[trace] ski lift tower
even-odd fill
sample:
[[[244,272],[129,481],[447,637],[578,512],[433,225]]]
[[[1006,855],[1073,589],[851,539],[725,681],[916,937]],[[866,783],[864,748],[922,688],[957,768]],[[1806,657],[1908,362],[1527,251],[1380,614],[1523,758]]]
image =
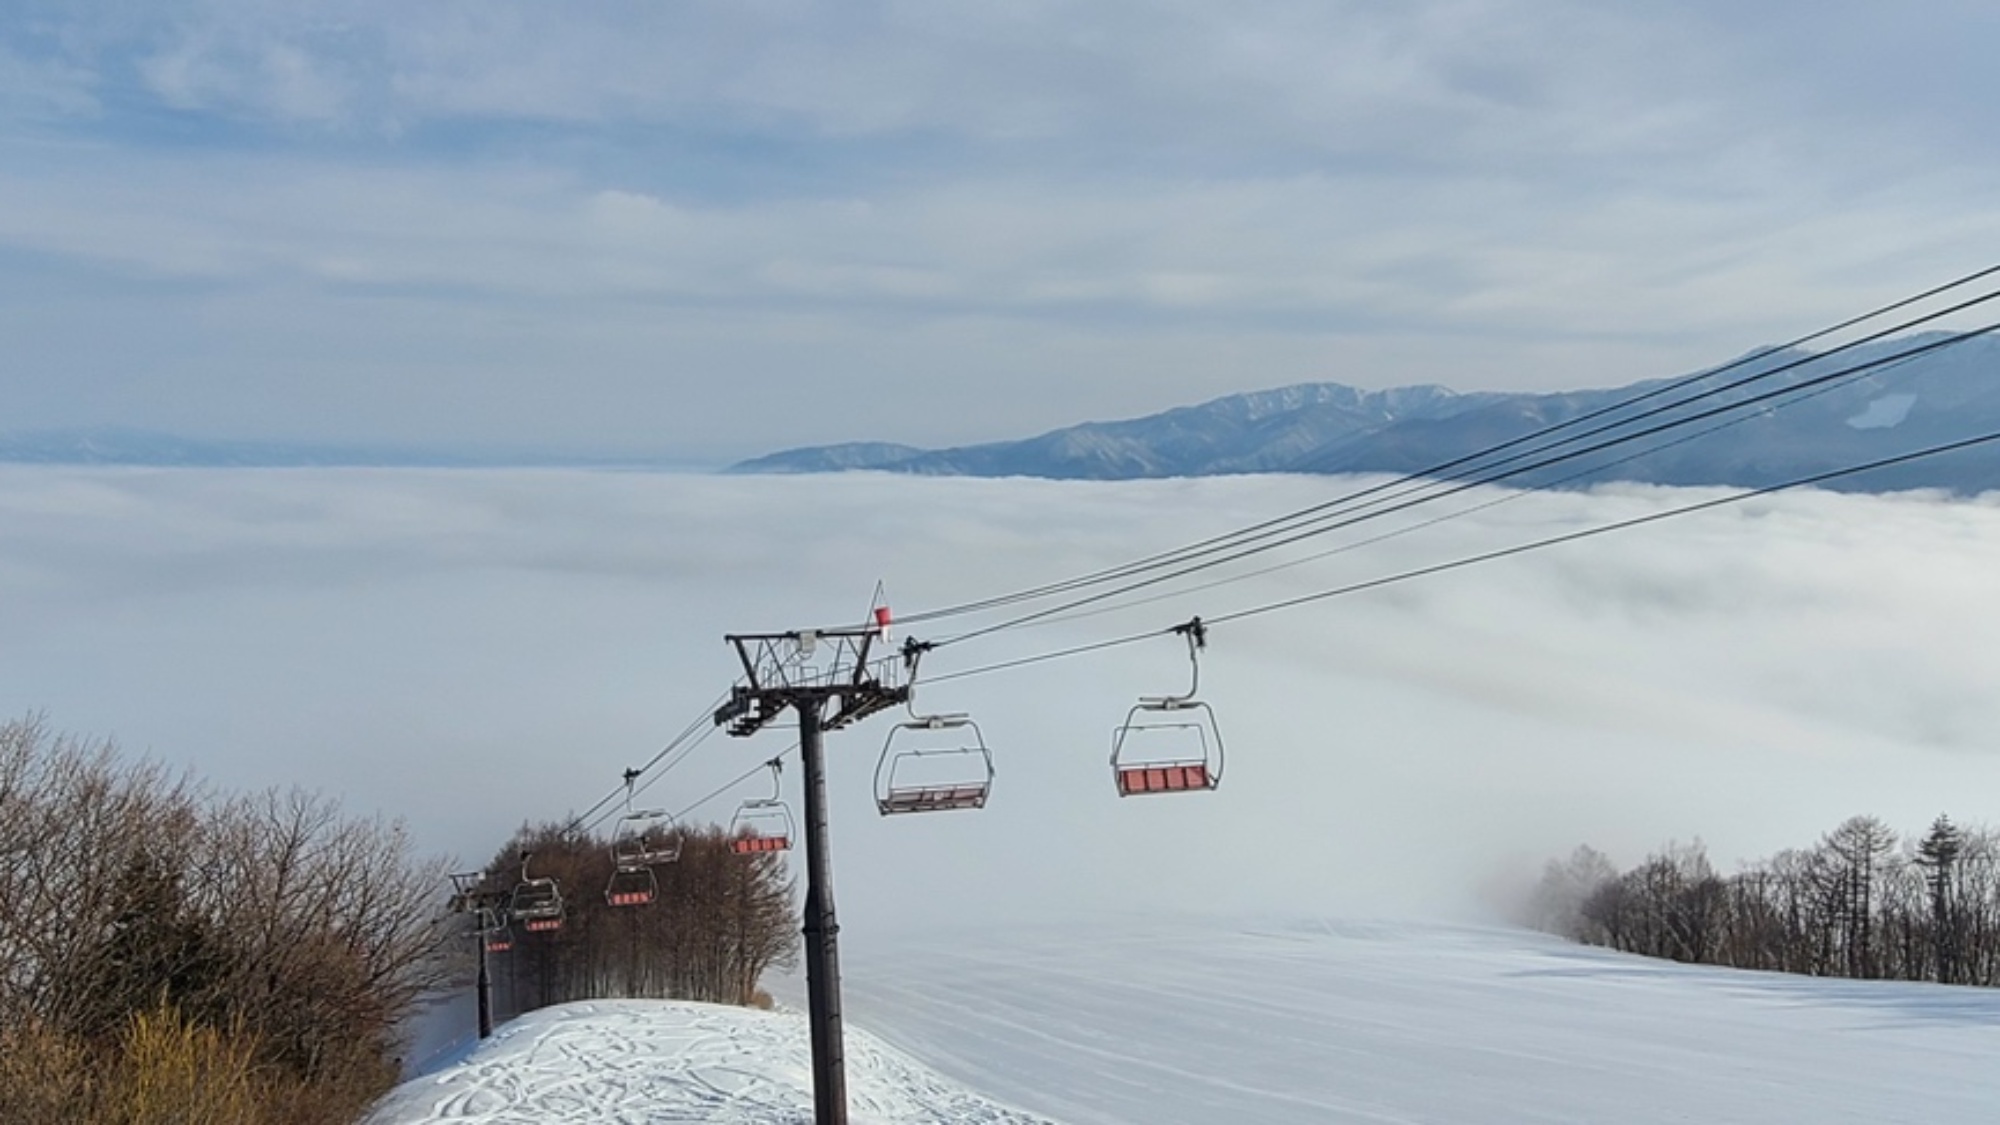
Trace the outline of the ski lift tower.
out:
[[[814,1081],[815,1125],[847,1125],[836,918],[831,882],[822,735],[906,701],[909,689],[891,681],[901,660],[874,651],[878,641],[886,647],[888,614],[882,609],[873,628],[726,636],[739,655],[746,681],[733,687],[728,702],[716,711],[713,721],[733,736],[746,737],[768,726],[790,708],[797,713],[803,770],[807,887],[803,916]]]
[[[488,965],[489,922],[508,897],[508,890],[487,885],[485,871],[449,873],[454,889],[449,905],[451,912],[472,914],[477,920],[477,973],[475,987],[476,993],[478,1037],[483,1040],[492,1035],[491,987]]]

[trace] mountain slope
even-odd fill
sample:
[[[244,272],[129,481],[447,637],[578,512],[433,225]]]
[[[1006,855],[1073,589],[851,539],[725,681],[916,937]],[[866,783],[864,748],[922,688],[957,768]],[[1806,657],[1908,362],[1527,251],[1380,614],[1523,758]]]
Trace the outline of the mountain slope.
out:
[[[1325,382],[1236,395],[1139,419],[1078,425],[1024,440],[929,451],[884,443],[854,443],[789,451],[747,461],[731,468],[739,472],[817,472],[874,468],[930,475],[1035,476],[1062,479],[1123,479],[1283,470],[1332,441],[1368,433],[1408,418],[1442,418],[1483,405],[1492,395],[1459,395],[1439,386],[1418,386],[1371,392]]]

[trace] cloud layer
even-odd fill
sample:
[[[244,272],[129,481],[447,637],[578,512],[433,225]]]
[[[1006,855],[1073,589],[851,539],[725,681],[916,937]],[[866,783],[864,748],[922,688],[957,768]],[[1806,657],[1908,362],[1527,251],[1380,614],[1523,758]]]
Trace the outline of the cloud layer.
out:
[[[1964,821],[1994,821],[2000,769],[1990,636],[1999,617],[2000,506],[1928,498],[1790,495],[1215,629],[1202,677],[1230,750],[1224,787],[1201,797],[1118,800],[1106,765],[1110,731],[1136,697],[1182,687],[1186,656],[1171,637],[927,688],[925,707],[973,711],[994,748],[1000,779],[984,813],[878,819],[868,794],[887,719],[833,735],[829,743],[842,903],[850,928],[894,927],[1007,913],[1140,908],[1467,909],[1480,885],[1587,840],[1629,862],[1668,838],[1704,837],[1722,864],[1800,844],[1857,811],[1914,828],[1943,810]],[[0,712],[47,709],[57,727],[112,736],[229,787],[300,784],[412,821],[424,843],[478,861],[520,822],[550,820],[588,805],[713,703],[734,672],[721,634],[859,618],[877,576],[907,612],[1111,565],[1330,496],[1331,480],[1256,478],[1105,485],[855,477],[763,479],[532,472],[112,472],[0,469]],[[1625,488],[1519,499],[1394,541],[1155,605],[1006,633],[935,654],[934,674],[1171,624],[1685,502],[1689,493]],[[679,810],[789,743],[776,731],[746,743],[713,736],[648,794]],[[695,812],[719,820],[760,788],[755,782]]]

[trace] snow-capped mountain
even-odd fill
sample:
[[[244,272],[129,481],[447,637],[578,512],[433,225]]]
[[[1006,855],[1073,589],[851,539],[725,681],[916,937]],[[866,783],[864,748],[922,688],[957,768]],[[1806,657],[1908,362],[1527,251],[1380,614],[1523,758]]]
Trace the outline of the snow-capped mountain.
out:
[[[1921,336],[1885,341],[1839,353],[1776,352],[1562,431],[1573,442],[1537,455],[1542,441],[1523,444],[1508,483],[1580,487],[1611,480],[1683,485],[1765,486],[2000,429],[2000,342],[1981,336],[1895,362],[1891,358],[1947,337]],[[1331,382],[1236,395],[1147,417],[1074,426],[1024,440],[933,450],[883,443],[857,443],[792,450],[742,462],[736,472],[789,473],[868,469],[916,474],[1121,479],[1261,472],[1415,472],[1429,470],[1556,423],[1585,418],[1668,383],[1659,381],[1615,388],[1556,393],[1457,393],[1431,385],[1369,392]],[[1988,448],[1919,461],[1829,483],[1829,487],[1874,491],[1926,486],[1975,493],[2000,486],[2000,451]],[[1697,402],[1689,396],[1755,376],[1763,377]],[[1634,433],[1646,435],[1627,443],[1591,448]],[[1581,451],[1580,455],[1550,464],[1556,455]]]

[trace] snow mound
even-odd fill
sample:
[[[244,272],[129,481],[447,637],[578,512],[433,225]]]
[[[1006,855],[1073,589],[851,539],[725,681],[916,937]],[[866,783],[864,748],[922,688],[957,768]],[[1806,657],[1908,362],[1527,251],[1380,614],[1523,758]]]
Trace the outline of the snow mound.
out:
[[[717,1125],[801,1125],[812,1120],[810,1043],[804,1016],[685,1002],[620,1000],[579,1002],[536,1011],[509,1022],[463,1061],[401,1085],[377,1106],[366,1125],[424,1125],[447,1122],[511,1125],[580,1125],[603,1122],[702,1122]],[[939,1077],[897,1050],[850,1026],[844,1030],[851,1120],[857,1125],[936,1125],[1050,1125],[1049,1120],[1002,1107]]]

